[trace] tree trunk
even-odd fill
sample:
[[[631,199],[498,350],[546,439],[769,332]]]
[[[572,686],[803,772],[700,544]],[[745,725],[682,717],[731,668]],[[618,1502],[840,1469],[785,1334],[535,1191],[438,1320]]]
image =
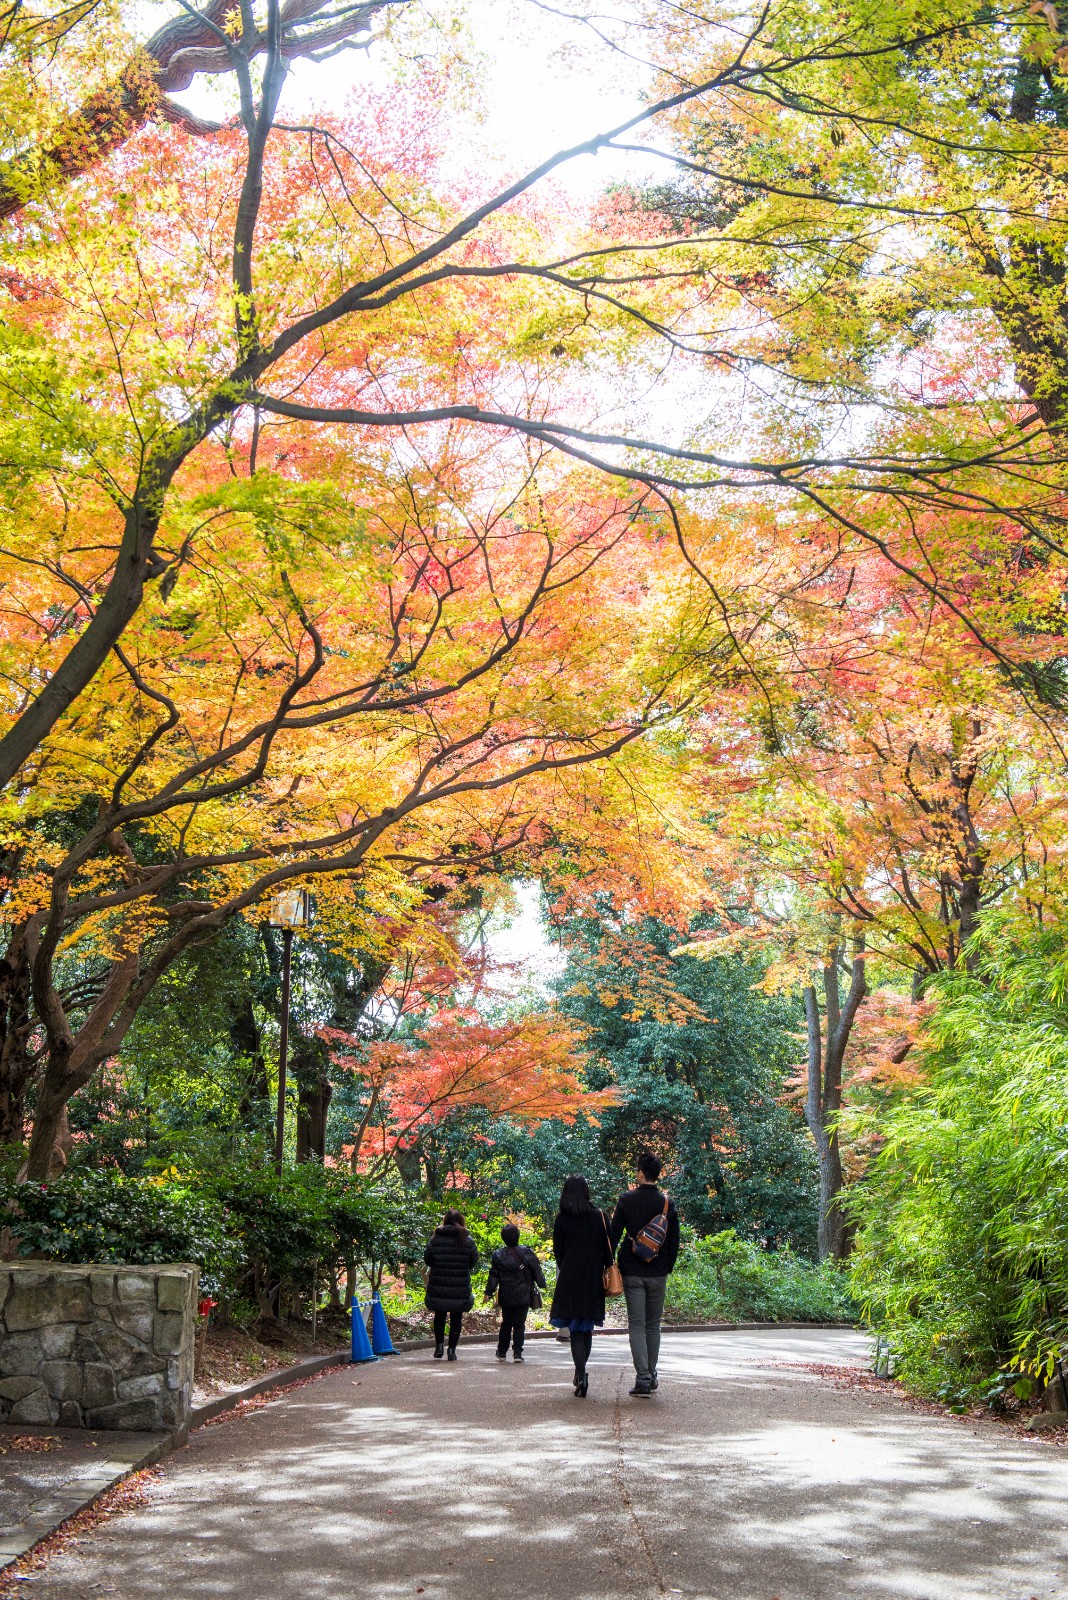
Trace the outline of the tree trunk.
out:
[[[837,1121],[842,1102],[842,1072],[844,1056],[856,1014],[867,992],[863,938],[854,939],[851,982],[844,1005],[840,1000],[839,967],[844,955],[842,944],[835,943],[823,968],[825,1014],[822,1027],[818,990],[812,984],[804,989],[807,1035],[807,1087],[805,1105],[806,1120],[816,1148],[819,1166],[818,1259],[845,1259],[851,1245],[851,1230],[839,1202],[844,1183]]]
[[[40,1088],[28,1154],[23,1173],[24,1179],[29,1182],[46,1183],[54,1179],[65,1168],[69,1143],[69,1130],[67,1107],[70,1095],[61,1088],[49,1084],[46,1076]]]
[[[327,1118],[333,1087],[324,1075],[311,1080],[301,1079],[298,1084],[298,1097],[296,1143],[296,1158],[298,1163],[313,1160],[323,1163],[325,1157]]]
[[[231,1042],[235,1050],[249,1061],[249,1074],[242,1092],[240,1115],[244,1123],[258,1123],[265,1120],[265,1108],[269,1107],[271,1095],[261,1037],[251,996],[246,993],[243,997],[241,1006],[231,1022],[229,1030]]]
[[[32,1030],[30,971],[24,927],[18,925],[13,932],[6,952],[0,963],[0,1144],[20,1144],[24,1136],[26,1091],[38,1065],[30,1050]]]

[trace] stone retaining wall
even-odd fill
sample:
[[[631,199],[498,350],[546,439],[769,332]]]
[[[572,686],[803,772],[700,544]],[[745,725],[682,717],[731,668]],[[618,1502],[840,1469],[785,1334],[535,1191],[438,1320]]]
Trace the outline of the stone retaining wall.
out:
[[[99,1429],[185,1430],[191,1404],[199,1268],[194,1265],[138,1266],[93,1265],[75,1266],[37,1262],[0,1264],[0,1420],[14,1423],[48,1424]]]

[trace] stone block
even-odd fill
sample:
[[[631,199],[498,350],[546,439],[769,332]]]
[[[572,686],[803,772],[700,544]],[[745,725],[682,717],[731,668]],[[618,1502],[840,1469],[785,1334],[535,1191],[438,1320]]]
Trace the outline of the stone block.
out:
[[[59,1409],[58,1403],[51,1400],[44,1388],[40,1386],[35,1392],[15,1402],[12,1406],[8,1419],[13,1423],[40,1424],[51,1424],[57,1420]]]
[[[57,1273],[40,1267],[34,1268],[20,1266],[17,1273],[12,1274],[13,1279],[17,1279],[17,1283],[29,1289],[37,1289],[53,1281]]]
[[[189,1280],[187,1274],[168,1273],[159,1275],[156,1289],[158,1310],[168,1312],[184,1312],[190,1299]]]
[[[37,1335],[43,1357],[50,1360],[71,1359],[74,1355],[75,1342],[78,1337],[76,1326],[67,1322],[42,1328]]]
[[[4,1320],[9,1333],[17,1332],[65,1323],[84,1324],[92,1320],[92,1307],[87,1278],[62,1277],[48,1278],[38,1274],[27,1275],[44,1278],[41,1282],[31,1283],[18,1276],[4,1309]]]
[[[117,1298],[120,1303],[145,1304],[154,1307],[156,1299],[156,1288],[153,1278],[146,1275],[123,1272],[119,1272],[116,1279]]]
[[[78,1428],[83,1426],[83,1415],[81,1406],[73,1401],[61,1402],[58,1421],[60,1425],[65,1427]]]
[[[99,1306],[110,1305],[115,1298],[114,1279],[114,1273],[98,1270],[92,1273],[90,1279],[92,1299],[95,1305]]]
[[[80,1401],[82,1397],[82,1366],[76,1361],[43,1361],[40,1370],[40,1376],[51,1396],[58,1401]]]
[[[153,1342],[153,1313],[151,1309],[145,1309],[139,1306],[122,1307],[117,1305],[113,1310],[113,1319],[117,1328],[147,1346]]]
[[[101,1360],[124,1372],[126,1364],[135,1354],[139,1353],[139,1347],[130,1340],[127,1336],[116,1329],[98,1325],[94,1330],[95,1359]]]
[[[168,1392],[162,1397],[161,1412],[161,1420],[164,1427],[171,1428],[183,1428],[188,1424],[191,1407],[190,1391],[188,1389],[176,1392]]]
[[[1068,1428],[1068,1414],[1062,1413],[1040,1412],[1031,1416],[1025,1424],[1026,1431],[1035,1432]]]
[[[125,1376],[130,1378],[144,1376],[152,1374],[159,1376],[162,1384],[167,1363],[166,1358],[149,1352],[133,1351],[129,1360],[126,1365]]]
[[[187,1321],[181,1313],[158,1312],[154,1318],[153,1346],[157,1353],[165,1355],[177,1354],[181,1350],[183,1334]]]
[[[118,1383],[117,1388],[118,1399],[122,1401],[148,1399],[154,1399],[163,1392],[163,1375],[156,1374],[123,1380]]]
[[[142,1400],[123,1402],[110,1406],[86,1411],[86,1425],[91,1428],[137,1430],[149,1430],[158,1429],[160,1425],[159,1409],[154,1402]]]
[[[83,1372],[82,1404],[87,1410],[113,1405],[118,1399],[115,1374],[109,1365],[102,1363],[86,1363]]]
[[[105,1359],[98,1342],[95,1338],[79,1333],[75,1330],[76,1335],[71,1350],[71,1358],[83,1363],[90,1362],[98,1362]]]
[[[166,1385],[168,1389],[174,1390],[181,1387],[183,1380],[180,1362],[176,1359],[172,1358],[167,1361],[166,1374]]]
[[[43,1358],[43,1353],[39,1334],[34,1332],[9,1336],[0,1343],[0,1374],[4,1377],[35,1374]]]
[[[1043,1411],[1050,1413],[1065,1416],[1068,1411],[1068,1403],[1066,1403],[1064,1386],[1059,1377],[1055,1376],[1052,1382],[1043,1387],[1040,1398]]]
[[[27,1375],[7,1378],[0,1381],[0,1396],[12,1402],[20,1401],[37,1390],[44,1392],[43,1385],[39,1377]]]

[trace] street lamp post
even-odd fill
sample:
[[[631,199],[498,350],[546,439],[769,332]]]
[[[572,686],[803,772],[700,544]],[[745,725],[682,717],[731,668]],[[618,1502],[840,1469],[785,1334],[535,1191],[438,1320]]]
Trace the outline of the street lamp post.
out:
[[[281,1173],[283,1161],[285,1122],[285,1104],[288,1056],[292,942],[295,928],[308,926],[308,894],[306,890],[289,888],[281,891],[276,898],[270,920],[272,924],[281,928],[283,950],[280,1037],[274,1161],[276,1172]]]

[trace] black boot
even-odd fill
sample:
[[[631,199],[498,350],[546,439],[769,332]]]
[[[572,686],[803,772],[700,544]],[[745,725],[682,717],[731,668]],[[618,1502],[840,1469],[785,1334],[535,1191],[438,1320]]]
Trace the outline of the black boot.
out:
[[[444,1346],[443,1342],[440,1342],[435,1345],[434,1352],[434,1359],[442,1359],[444,1355]]]

